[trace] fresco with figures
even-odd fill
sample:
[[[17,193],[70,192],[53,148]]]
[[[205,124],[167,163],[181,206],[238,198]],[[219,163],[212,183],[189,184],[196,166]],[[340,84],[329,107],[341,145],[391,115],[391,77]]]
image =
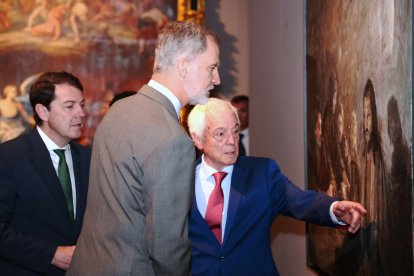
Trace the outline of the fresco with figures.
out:
[[[82,142],[91,145],[95,129],[108,107],[108,103],[115,93],[127,90],[137,90],[151,77],[156,38],[159,31],[168,21],[177,19],[177,1],[167,0],[0,0],[0,59],[2,69],[0,75],[0,143],[9,140],[24,132],[33,124],[32,113],[27,95],[30,84],[40,73],[47,71],[68,71],[79,77],[84,85],[88,116]]]

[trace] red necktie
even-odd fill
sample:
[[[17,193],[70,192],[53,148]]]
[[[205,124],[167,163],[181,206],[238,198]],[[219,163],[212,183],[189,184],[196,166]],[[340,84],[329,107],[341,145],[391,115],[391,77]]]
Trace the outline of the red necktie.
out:
[[[222,229],[221,224],[222,216],[224,201],[223,192],[221,188],[221,183],[227,174],[226,172],[217,172],[213,174],[216,184],[211,194],[209,199],[205,217],[206,222],[216,237],[221,246],[222,240]]]

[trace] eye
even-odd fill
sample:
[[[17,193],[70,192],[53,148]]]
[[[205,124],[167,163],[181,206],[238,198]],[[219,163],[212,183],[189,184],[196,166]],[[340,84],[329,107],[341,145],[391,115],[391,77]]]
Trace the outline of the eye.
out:
[[[67,109],[71,109],[75,106],[72,104],[68,104],[70,105],[66,105],[63,107]]]
[[[221,137],[223,137],[225,133],[222,131],[221,131],[217,133],[216,136]]]
[[[225,132],[223,131],[219,131],[215,132],[213,136],[215,137],[213,138],[217,140],[220,141],[224,138],[225,134]]]

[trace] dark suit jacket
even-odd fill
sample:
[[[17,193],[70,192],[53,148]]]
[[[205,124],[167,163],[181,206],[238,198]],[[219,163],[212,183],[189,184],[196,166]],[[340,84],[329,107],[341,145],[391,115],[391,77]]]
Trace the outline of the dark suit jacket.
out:
[[[192,242],[192,275],[278,275],[272,256],[270,242],[270,230],[272,222],[280,214],[315,223],[333,226],[329,213],[329,207],[335,200],[327,196],[311,191],[303,191],[297,187],[286,177],[281,173],[277,164],[272,159],[249,157],[239,157],[234,167],[231,183],[225,235],[221,247],[200,213],[194,201],[189,220],[189,235]]]
[[[90,150],[71,141],[71,147],[76,185],[77,206],[75,224],[71,222],[63,191],[53,165],[48,151],[37,130],[34,130],[13,140],[0,144],[0,275],[64,275],[64,271],[50,264],[58,245],[64,246],[75,245],[81,230],[86,201],[90,156]]]

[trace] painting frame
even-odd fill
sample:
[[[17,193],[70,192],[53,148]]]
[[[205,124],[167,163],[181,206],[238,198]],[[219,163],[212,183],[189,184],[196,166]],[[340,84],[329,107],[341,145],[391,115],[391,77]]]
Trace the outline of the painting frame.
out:
[[[413,227],[412,198],[413,186],[412,163],[413,126],[412,101],[413,96],[412,83],[413,76],[412,49],[412,19],[413,9],[411,1],[398,0],[392,1],[338,1],[310,0],[305,2],[306,64],[306,187],[340,199],[361,202],[367,210],[367,215],[363,218],[361,230],[353,236],[343,228],[329,228],[307,224],[307,265],[323,275],[376,275],[380,274],[413,275]],[[402,247],[396,250],[397,245]]]

